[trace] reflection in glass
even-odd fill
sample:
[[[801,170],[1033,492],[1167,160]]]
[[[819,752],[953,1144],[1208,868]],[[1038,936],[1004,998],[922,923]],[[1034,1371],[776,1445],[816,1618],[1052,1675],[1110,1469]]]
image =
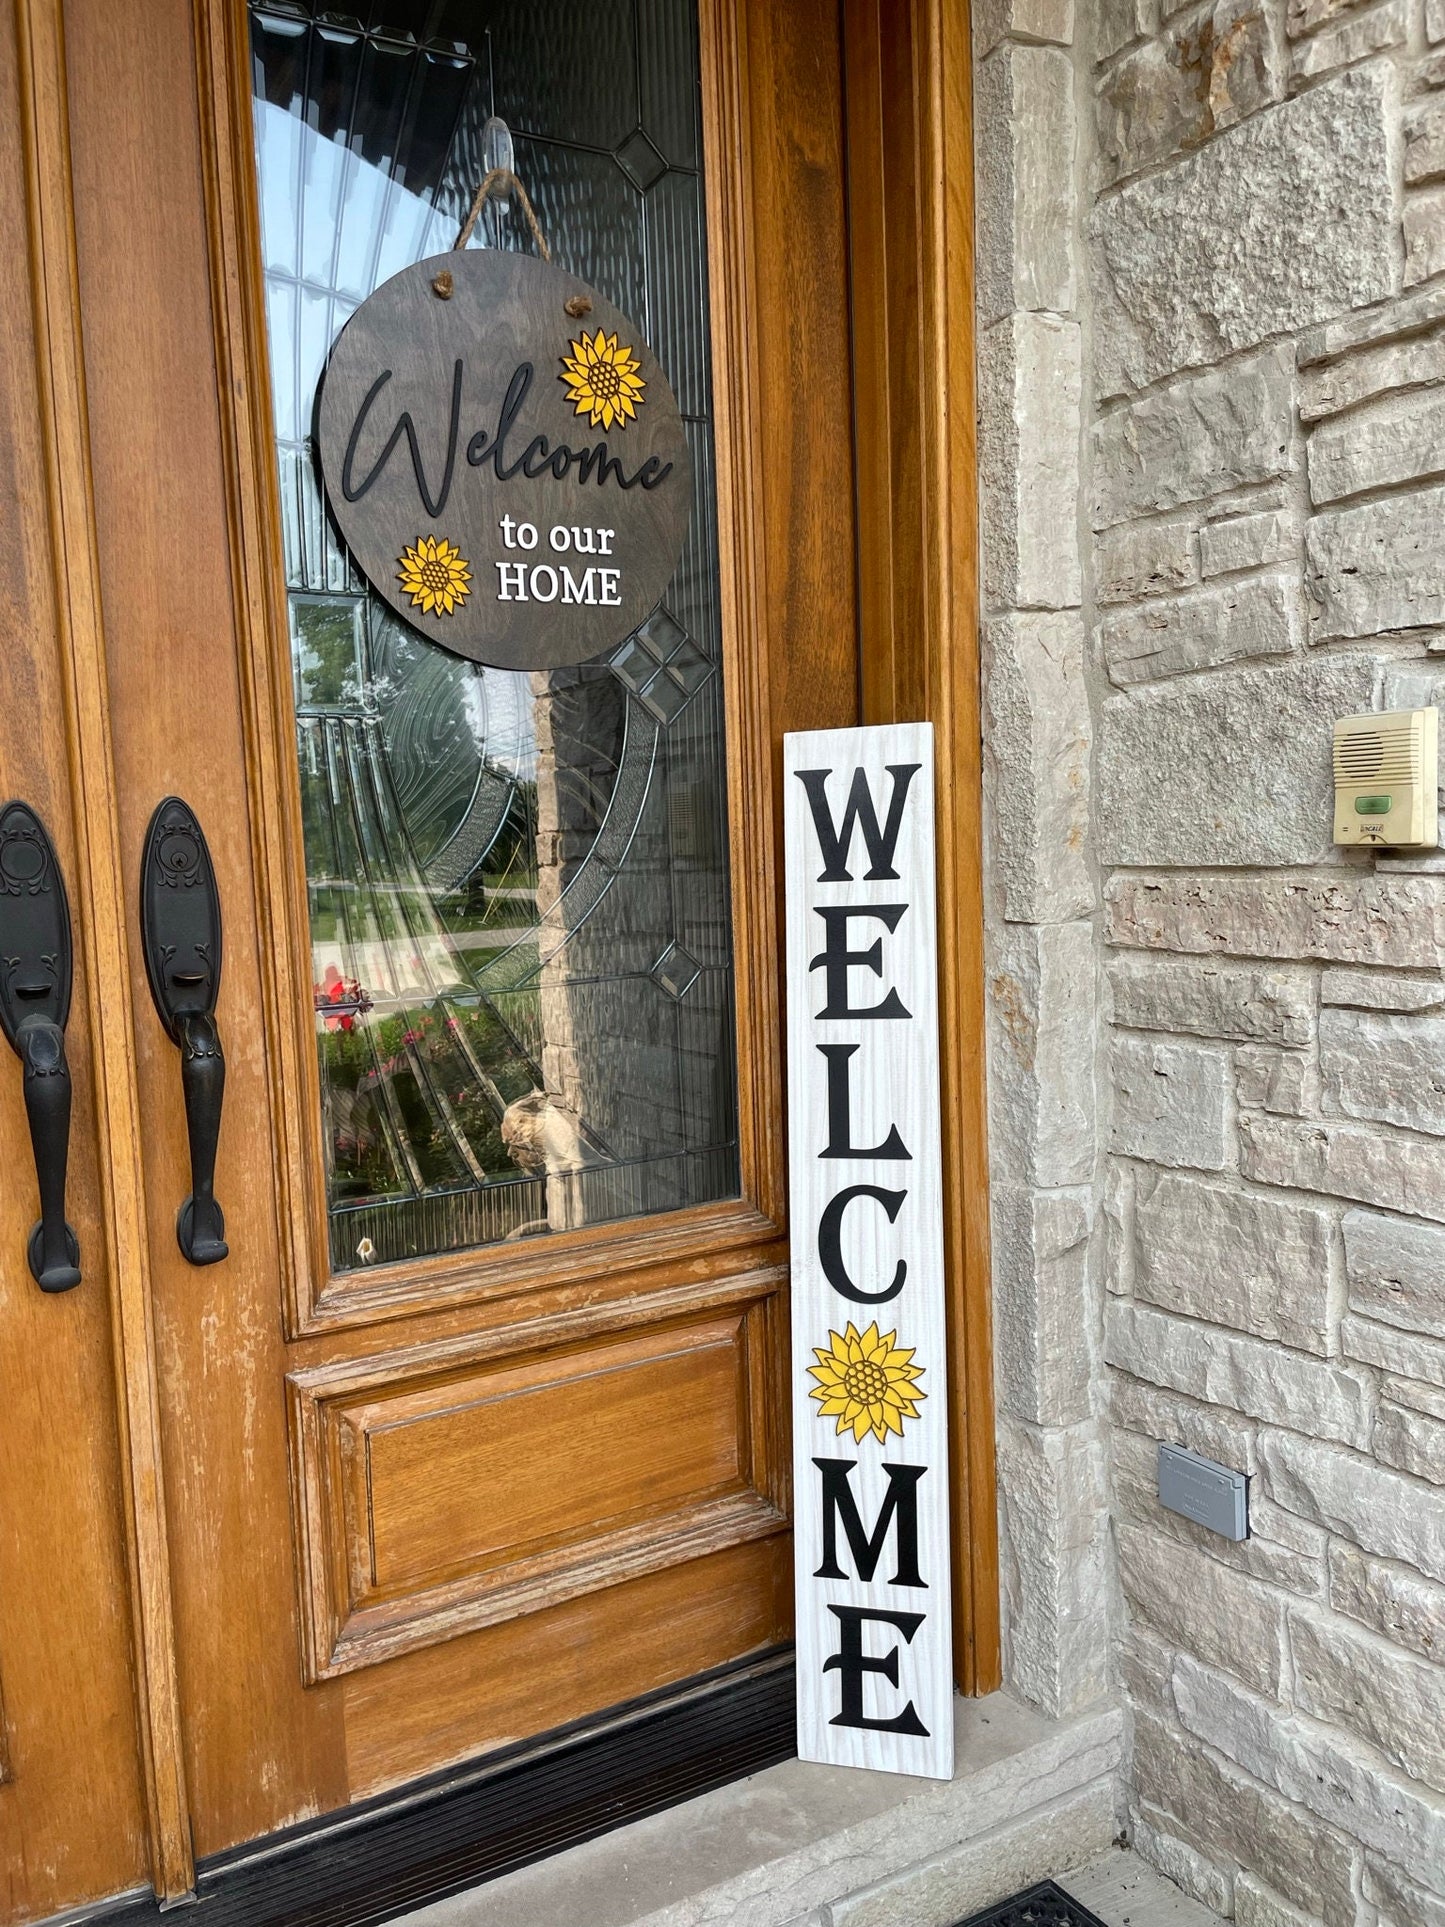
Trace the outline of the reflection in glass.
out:
[[[340,1269],[664,1210],[736,1194],[738,1184],[726,821],[695,0],[371,0],[354,15],[291,0],[251,5],[257,154],[297,718],[333,1264]],[[367,591],[324,512],[309,439],[317,387],[332,340],[364,296],[404,265],[450,248],[487,161],[489,117],[503,120],[554,256],[637,319],[667,372],[689,427],[698,501],[687,546],[663,605],[607,660],[536,676],[477,667],[421,638]],[[488,205],[471,244],[527,249],[525,225],[506,204]]]

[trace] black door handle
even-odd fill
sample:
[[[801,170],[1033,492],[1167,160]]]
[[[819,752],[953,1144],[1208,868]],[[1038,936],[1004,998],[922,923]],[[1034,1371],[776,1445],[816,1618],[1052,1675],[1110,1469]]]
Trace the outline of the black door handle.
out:
[[[22,801],[10,801],[0,812],[0,1026],[25,1067],[23,1089],[36,1167],[41,1214],[28,1239],[27,1258],[32,1274],[44,1292],[62,1292],[80,1283],[78,1241],[64,1214],[72,1086],[63,1042],[72,984],[72,941],[68,901],[53,847],[40,818]]]
[[[222,1211],[214,1193],[214,1177],[225,1080],[224,1057],[214,1016],[222,967],[222,931],[219,898],[207,843],[196,816],[180,798],[167,797],[155,809],[146,835],[141,874],[141,927],[143,952],[154,1003],[167,1033],[179,1048],[191,1167],[191,1191],[177,1214],[177,1240],[184,1256],[195,1266],[216,1263],[229,1255]]]

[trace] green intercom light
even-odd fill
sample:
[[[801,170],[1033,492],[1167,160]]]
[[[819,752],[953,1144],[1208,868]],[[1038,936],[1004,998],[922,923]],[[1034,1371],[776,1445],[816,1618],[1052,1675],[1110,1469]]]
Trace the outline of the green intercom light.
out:
[[[1358,815],[1386,815],[1392,806],[1392,798],[1388,795],[1369,795],[1356,798],[1354,806]]]

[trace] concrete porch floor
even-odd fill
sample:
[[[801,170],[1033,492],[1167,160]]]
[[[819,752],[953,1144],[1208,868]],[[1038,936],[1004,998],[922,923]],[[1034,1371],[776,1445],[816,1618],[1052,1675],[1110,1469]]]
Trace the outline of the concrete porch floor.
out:
[[[1059,1887],[1093,1911],[1109,1927],[1219,1927],[1218,1916],[1183,1893],[1132,1853],[1115,1849],[1081,1869],[1058,1878]]]
[[[942,1927],[1050,1875],[1112,1927],[1218,1927],[1213,1918],[1126,1853],[1111,1851],[1121,1827],[1120,1782],[1125,1730],[1120,1708],[1108,1703],[1067,1722],[1051,1722],[1002,1693],[982,1701],[956,1701],[956,1774],[946,1783],[786,1763],[405,1917],[406,1927]]]

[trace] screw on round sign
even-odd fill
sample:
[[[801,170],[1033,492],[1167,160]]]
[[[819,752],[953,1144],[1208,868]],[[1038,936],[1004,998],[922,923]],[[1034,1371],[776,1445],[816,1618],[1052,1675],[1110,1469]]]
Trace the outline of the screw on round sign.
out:
[[[334,346],[322,385],[318,424],[321,467],[331,511],[355,560],[377,593],[422,634],[462,656],[503,668],[538,670],[574,665],[600,655],[632,633],[661,600],[683,548],[693,501],[692,465],[680,412],[665,376],[634,322],[574,276],[540,258],[475,248],[414,264],[385,283],[353,314]],[[437,291],[450,274],[449,296]]]

